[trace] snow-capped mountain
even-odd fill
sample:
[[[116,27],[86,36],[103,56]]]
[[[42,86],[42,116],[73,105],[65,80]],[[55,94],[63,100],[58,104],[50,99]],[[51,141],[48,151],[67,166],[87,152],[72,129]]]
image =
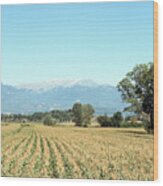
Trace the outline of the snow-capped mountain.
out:
[[[89,80],[52,80],[54,81],[31,84],[22,85],[18,86],[14,86],[6,85],[2,84],[2,113],[20,113],[27,114],[35,112],[40,112],[48,111],[54,109],[67,109],[71,108],[76,101],[80,101],[82,103],[87,103],[92,104],[96,111],[96,114],[104,114],[106,113],[110,115],[117,111],[122,111],[125,106],[122,101],[121,96],[116,87],[105,84],[99,84],[93,81]]]
[[[18,85],[17,88],[22,88],[35,91],[45,91],[56,88],[61,87],[68,88],[76,86],[80,86],[93,87],[98,86],[98,85],[95,81],[87,79],[86,80],[76,79],[77,80],[71,79],[53,79],[53,80],[41,82],[35,83],[30,83]]]

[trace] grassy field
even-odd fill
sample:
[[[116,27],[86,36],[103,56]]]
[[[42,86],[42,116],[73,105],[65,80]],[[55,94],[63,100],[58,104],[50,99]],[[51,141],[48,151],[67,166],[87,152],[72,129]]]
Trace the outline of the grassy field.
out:
[[[11,124],[4,126],[2,124],[2,176],[29,177],[73,178],[109,179],[123,179],[146,180],[153,180],[153,136],[146,134],[143,129],[124,129],[102,128],[80,128],[71,126],[69,127],[48,127],[41,125],[35,125],[25,126],[18,124]]]

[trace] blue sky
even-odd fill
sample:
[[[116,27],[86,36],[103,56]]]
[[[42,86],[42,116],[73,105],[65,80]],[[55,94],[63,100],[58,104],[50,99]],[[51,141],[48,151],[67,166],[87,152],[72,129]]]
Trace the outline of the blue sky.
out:
[[[91,79],[100,83],[108,83],[115,86],[124,76],[129,71],[137,64],[141,63],[145,63],[153,61],[153,2],[133,2],[113,3],[109,2],[107,3],[81,3],[59,4],[25,5],[2,5],[2,82],[6,84],[12,84],[12,85],[24,83],[39,82],[54,79]]]

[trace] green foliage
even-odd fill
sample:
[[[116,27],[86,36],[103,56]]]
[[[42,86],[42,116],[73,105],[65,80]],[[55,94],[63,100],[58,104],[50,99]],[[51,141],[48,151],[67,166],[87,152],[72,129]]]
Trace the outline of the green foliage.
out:
[[[121,124],[123,120],[123,117],[121,112],[118,112],[114,113],[114,114],[112,118],[112,123],[114,127],[120,127]]]
[[[29,127],[31,125],[28,123],[21,123],[20,125],[23,127]]]
[[[70,109],[68,110],[63,111],[65,110],[54,110],[50,112],[52,113],[50,113],[53,118],[54,118],[59,122],[66,122],[64,121],[68,122],[72,120],[72,110]]]
[[[64,173],[63,178],[72,178],[72,177],[74,173],[73,171],[74,169],[73,165],[71,164],[66,153],[65,154],[62,147],[61,149],[61,146],[57,143],[55,143],[57,148],[61,155],[63,162],[65,171],[65,175]]]
[[[95,111],[94,111],[93,107],[89,104],[84,104],[86,105],[82,105],[82,126],[86,127],[91,124],[91,120]]]
[[[1,114],[1,120],[4,122],[17,122],[26,123],[29,119],[29,115],[19,114]]]
[[[120,126],[122,128],[140,128],[144,127],[144,123],[143,122],[138,124],[138,123],[130,121],[123,121]]]
[[[49,150],[50,154],[49,161],[49,165],[51,166],[49,166],[51,173],[50,177],[54,178],[52,177],[54,177],[58,178],[59,176],[59,174],[57,170],[57,161],[56,163],[57,159],[56,161],[56,155],[55,157],[54,151],[49,140],[48,139],[47,137],[46,140]]]
[[[93,107],[89,104],[83,104],[83,105],[80,103],[75,103],[73,106],[72,110],[73,114],[73,121],[75,122],[76,126],[80,126],[87,127],[91,124],[91,120],[95,111],[94,111]]]
[[[123,120],[123,117],[121,112],[116,112],[112,117],[108,117],[107,115],[102,116],[98,116],[97,119],[98,123],[102,126],[100,127],[120,127]]]
[[[45,118],[47,115],[51,115],[52,118],[58,122],[68,122],[72,121],[72,110],[52,110],[54,111],[46,112],[36,112],[30,115],[16,114],[1,114],[1,118],[3,122],[18,122],[22,123],[33,122],[43,122]]]
[[[44,118],[43,124],[45,125],[52,126],[56,125],[57,122],[55,122],[57,121],[53,119],[52,116],[48,115]]]
[[[112,122],[110,116],[109,118],[106,114],[103,116],[99,116],[98,115],[97,120],[101,127],[108,127],[112,126]]]
[[[72,110],[73,114],[73,121],[75,122],[76,126],[82,126],[82,104],[78,103],[75,103],[73,106]]]
[[[144,113],[147,115],[149,115],[148,120],[149,123],[148,128],[153,130],[154,128],[154,66],[153,62],[148,64],[141,64],[134,67],[132,71],[127,74],[126,77],[119,82],[118,87],[119,91],[121,91],[123,100],[130,104],[125,110],[125,111],[134,112],[139,115],[143,115],[141,114]]]

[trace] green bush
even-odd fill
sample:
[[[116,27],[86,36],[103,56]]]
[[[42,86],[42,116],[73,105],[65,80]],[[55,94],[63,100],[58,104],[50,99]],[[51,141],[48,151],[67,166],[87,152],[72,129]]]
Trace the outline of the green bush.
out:
[[[31,125],[28,123],[22,123],[21,126],[24,127],[29,127]]]
[[[123,120],[123,117],[121,112],[118,112],[114,113],[114,114],[112,118],[112,123],[114,127],[120,127],[121,124]]]
[[[139,124],[135,122],[133,122],[125,121],[121,123],[120,127],[125,128],[143,128],[144,127],[144,123],[139,123]]]
[[[101,127],[108,127],[112,126],[111,118],[110,118],[106,115],[102,116],[98,116],[97,119],[97,120]]]
[[[45,116],[45,117],[43,121],[43,124],[48,126],[52,126],[56,125],[57,121],[49,115]]]

